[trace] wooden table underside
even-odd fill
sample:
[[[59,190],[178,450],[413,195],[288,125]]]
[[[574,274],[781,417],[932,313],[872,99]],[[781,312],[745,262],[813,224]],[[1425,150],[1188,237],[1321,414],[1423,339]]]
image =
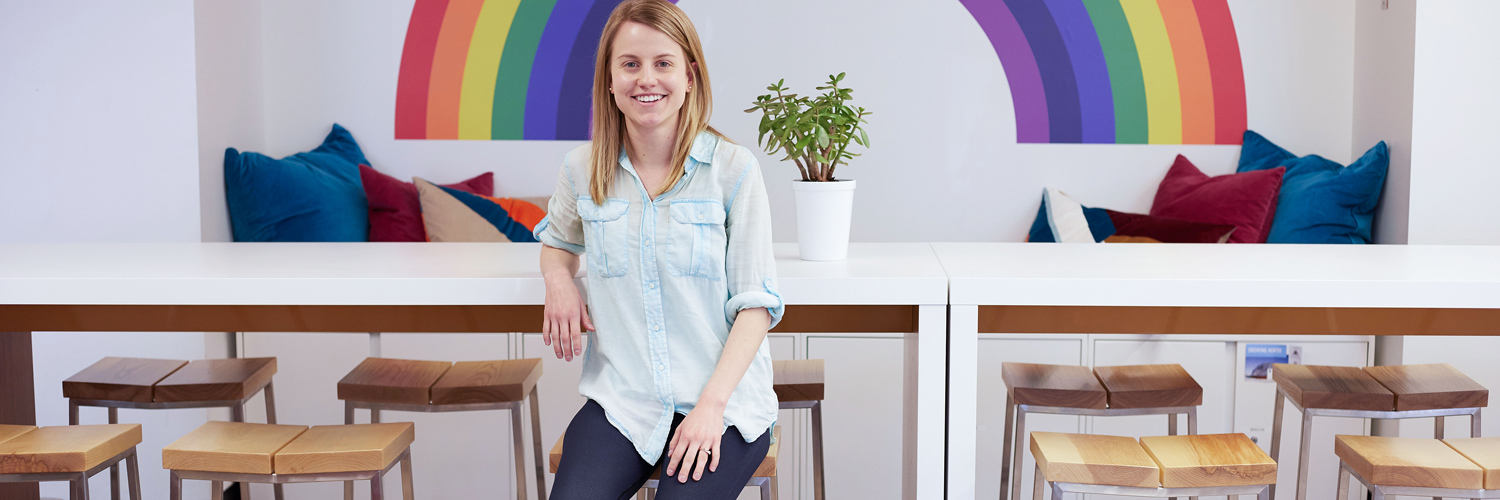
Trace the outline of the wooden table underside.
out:
[[[300,332],[499,333],[540,331],[543,314],[542,305],[370,306],[242,305],[0,305],[0,395],[0,424],[35,425],[35,403],[30,332],[42,331],[243,332]],[[783,321],[772,332],[823,333],[917,333],[917,305],[789,305]],[[36,484],[0,484],[0,498],[37,499]]]

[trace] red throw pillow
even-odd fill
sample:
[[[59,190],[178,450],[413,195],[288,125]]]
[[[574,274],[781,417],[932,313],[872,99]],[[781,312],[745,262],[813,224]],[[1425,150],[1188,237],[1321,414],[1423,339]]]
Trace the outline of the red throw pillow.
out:
[[[1205,223],[1172,218],[1111,211],[1106,210],[1108,215],[1116,229],[1114,235],[1124,238],[1146,238],[1155,242],[1170,243],[1226,243],[1237,229],[1234,225]]]
[[[1234,243],[1265,243],[1274,217],[1285,167],[1212,177],[1203,173],[1182,155],[1178,155],[1159,187],[1149,215],[1213,224],[1228,224],[1237,227],[1227,242]]]
[[[362,183],[368,201],[369,229],[369,242],[422,242],[427,240],[421,214],[421,207],[415,185],[378,172],[369,166],[361,164],[359,168]],[[493,196],[493,173],[487,172],[462,182],[442,186],[484,196]]]

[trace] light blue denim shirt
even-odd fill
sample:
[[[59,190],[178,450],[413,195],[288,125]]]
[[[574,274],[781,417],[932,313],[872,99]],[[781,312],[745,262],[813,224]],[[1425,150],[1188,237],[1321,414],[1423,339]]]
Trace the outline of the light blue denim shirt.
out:
[[[768,201],[757,160],[749,150],[705,131],[696,137],[680,181],[652,201],[623,151],[609,198],[599,205],[589,195],[591,145],[585,144],[567,154],[546,218],[536,226],[535,236],[546,245],[586,256],[590,314],[597,331],[590,333],[579,388],[582,396],[600,403],[612,424],[633,443],[641,458],[656,464],[668,439],[674,412],[685,414],[694,408],[720,358],[732,324],[740,310],[766,307],[774,325],[781,319],[785,305],[777,292]],[[778,412],[768,340],[762,342],[748,369],[727,402],[724,414],[725,427],[735,426],[747,443],[756,440],[774,424]]]

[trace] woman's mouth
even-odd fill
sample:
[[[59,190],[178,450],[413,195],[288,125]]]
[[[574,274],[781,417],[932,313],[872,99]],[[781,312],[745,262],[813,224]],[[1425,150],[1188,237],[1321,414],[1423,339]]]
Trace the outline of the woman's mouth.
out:
[[[656,102],[664,98],[666,96],[659,94],[648,94],[644,95],[640,95],[634,96],[634,99],[643,104],[648,104]]]

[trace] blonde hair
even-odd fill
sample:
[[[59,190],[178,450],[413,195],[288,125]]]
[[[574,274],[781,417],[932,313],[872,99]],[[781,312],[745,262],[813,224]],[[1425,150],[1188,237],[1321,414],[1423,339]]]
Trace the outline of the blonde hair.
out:
[[[685,173],[684,166],[696,137],[705,130],[724,137],[707,124],[712,111],[712,95],[702,45],[691,21],[679,7],[664,0],[625,0],[614,9],[602,32],[597,52],[593,96],[590,194],[596,203],[603,203],[613,187],[620,149],[628,144],[623,114],[616,104],[610,91],[612,76],[610,63],[614,39],[624,22],[635,22],[649,26],[665,34],[682,48],[687,59],[685,69],[692,77],[692,91],[687,93],[678,121],[676,142],[671,160],[671,169],[661,189],[665,191],[678,182]]]

